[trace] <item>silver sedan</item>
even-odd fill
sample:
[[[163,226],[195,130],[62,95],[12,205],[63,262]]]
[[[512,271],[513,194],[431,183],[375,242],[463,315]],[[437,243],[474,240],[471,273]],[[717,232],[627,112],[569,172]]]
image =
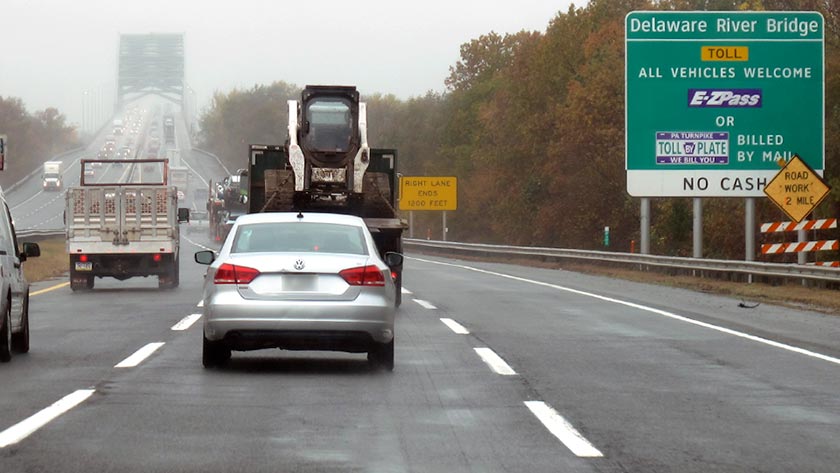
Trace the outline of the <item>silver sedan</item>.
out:
[[[262,213],[239,216],[217,256],[210,250],[195,253],[196,262],[209,265],[203,292],[204,337],[203,342],[203,363],[206,368],[221,365],[230,358],[232,349],[238,351],[277,348],[293,350],[326,350],[366,353],[370,364],[392,370],[394,365],[394,325],[396,289],[390,267],[402,265],[402,254],[389,253],[380,258],[372,237],[362,219],[354,216],[319,213]]]

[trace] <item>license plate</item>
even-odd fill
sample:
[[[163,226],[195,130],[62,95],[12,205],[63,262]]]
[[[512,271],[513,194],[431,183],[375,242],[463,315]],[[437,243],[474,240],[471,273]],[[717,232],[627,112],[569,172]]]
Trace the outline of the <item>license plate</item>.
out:
[[[75,270],[78,271],[92,271],[92,262],[75,262]]]
[[[312,291],[315,289],[317,281],[315,276],[311,275],[286,275],[283,280],[283,291],[294,292]]]

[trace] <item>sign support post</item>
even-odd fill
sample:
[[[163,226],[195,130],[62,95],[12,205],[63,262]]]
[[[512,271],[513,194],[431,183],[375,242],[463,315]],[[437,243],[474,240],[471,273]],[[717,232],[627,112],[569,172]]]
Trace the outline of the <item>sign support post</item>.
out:
[[[800,243],[807,242],[807,233],[805,229],[801,229],[797,231],[797,241]],[[806,252],[797,252],[797,264],[804,265],[807,261],[807,256]],[[804,284],[804,279],[803,282]]]
[[[447,212],[443,210],[442,215],[442,241],[447,241]]]
[[[696,196],[693,200],[693,258],[702,258],[703,254],[703,227],[702,204],[702,199]]]
[[[755,256],[755,197],[747,197],[745,200],[745,261],[755,261]],[[751,282],[752,275],[749,276]]]
[[[409,211],[409,238],[414,238],[414,211]]]
[[[640,221],[640,253],[645,255],[650,254],[650,199],[646,197],[641,198]]]

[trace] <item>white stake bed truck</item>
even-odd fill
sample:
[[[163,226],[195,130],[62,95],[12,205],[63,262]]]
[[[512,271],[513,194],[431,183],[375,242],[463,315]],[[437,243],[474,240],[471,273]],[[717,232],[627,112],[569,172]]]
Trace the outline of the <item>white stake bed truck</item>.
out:
[[[167,160],[143,159],[139,160],[123,160],[121,167],[112,169],[115,160],[81,160],[82,174],[79,187],[69,188],[66,195],[65,217],[71,288],[75,291],[93,289],[95,277],[113,277],[120,280],[141,276],[158,276],[159,288],[173,288],[179,285],[179,258],[180,242],[179,223],[189,219],[189,209],[178,209],[176,187],[167,185]],[[144,180],[152,176],[152,183],[130,182],[135,169],[148,168],[150,162],[158,169],[158,173],[143,172]],[[85,171],[95,162],[101,162],[100,176],[85,176]],[[108,173],[113,175],[127,182],[108,182]]]

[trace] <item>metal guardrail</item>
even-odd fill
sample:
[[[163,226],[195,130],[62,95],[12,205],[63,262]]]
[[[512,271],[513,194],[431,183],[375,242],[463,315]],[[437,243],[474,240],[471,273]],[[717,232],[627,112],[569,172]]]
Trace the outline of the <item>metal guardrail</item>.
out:
[[[836,268],[773,263],[710,259],[702,259],[597,251],[566,249],[479,244],[409,239],[405,239],[403,244],[406,249],[426,250],[446,254],[504,257],[522,257],[539,259],[545,261],[570,260],[580,262],[621,265],[646,270],[657,268],[689,272],[701,276],[705,273],[714,273],[718,275],[745,275],[751,280],[755,276],[760,277],[840,283],[840,269]]]
[[[218,156],[208,151],[193,147],[191,150],[215,159],[225,172],[228,175],[232,174],[225,165]]]

